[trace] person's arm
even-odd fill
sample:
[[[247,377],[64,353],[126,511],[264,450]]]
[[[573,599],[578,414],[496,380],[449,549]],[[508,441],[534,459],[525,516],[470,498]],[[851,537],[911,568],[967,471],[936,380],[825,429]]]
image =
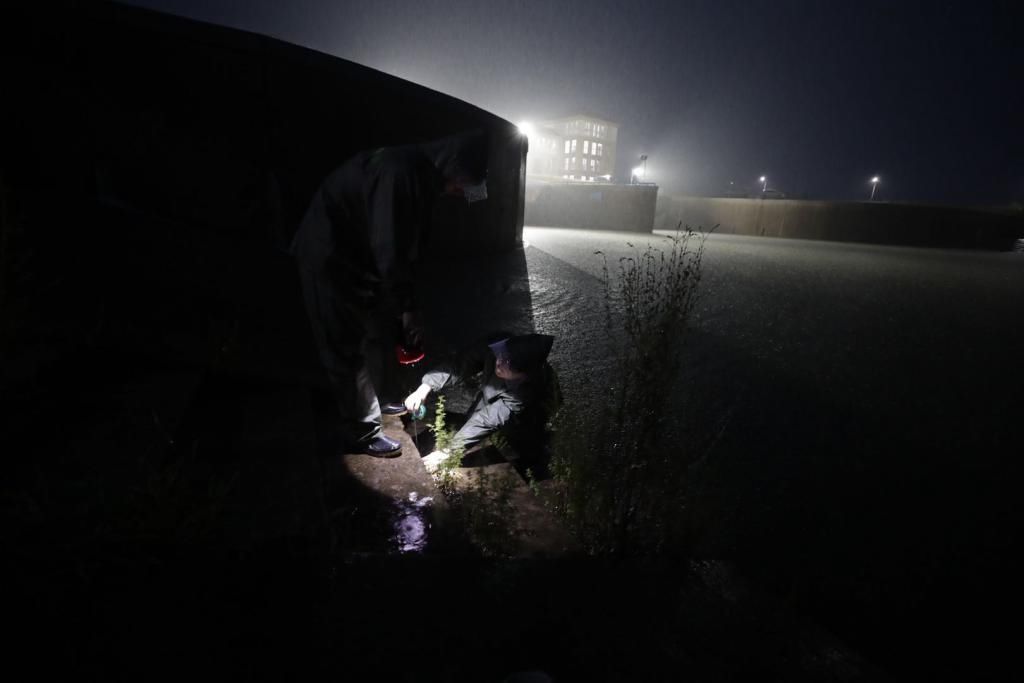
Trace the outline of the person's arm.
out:
[[[476,345],[469,350],[458,355],[453,361],[445,363],[425,374],[422,379],[420,387],[406,398],[406,407],[414,412],[426,398],[431,391],[435,392],[463,384],[467,379],[476,375],[486,369],[486,357],[490,355],[489,349],[482,345]]]
[[[422,405],[431,391],[438,391],[462,383],[462,378],[451,369],[446,367],[442,367],[423,374],[420,387],[407,397],[404,402],[407,409],[414,412]]]
[[[492,402],[481,405],[471,414],[464,425],[456,434],[454,438],[467,449],[477,444],[510,421],[516,415],[522,412],[524,406],[521,402],[510,396],[504,396]]]
[[[417,312],[414,288],[413,265],[418,255],[420,224],[422,217],[418,215],[420,203],[420,190],[411,171],[403,168],[383,168],[376,179],[369,202],[369,239],[375,267],[381,279],[384,295],[392,301],[403,314]]]

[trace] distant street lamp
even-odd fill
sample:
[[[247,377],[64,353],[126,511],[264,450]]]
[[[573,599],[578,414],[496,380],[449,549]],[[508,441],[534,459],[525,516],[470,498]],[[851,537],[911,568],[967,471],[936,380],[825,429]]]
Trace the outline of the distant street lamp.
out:
[[[767,182],[766,176],[762,175],[759,179],[762,184],[762,193],[766,192],[766,188]]]
[[[870,197],[869,201],[873,201],[875,197],[877,186],[881,179],[877,176],[871,177],[872,188]]]

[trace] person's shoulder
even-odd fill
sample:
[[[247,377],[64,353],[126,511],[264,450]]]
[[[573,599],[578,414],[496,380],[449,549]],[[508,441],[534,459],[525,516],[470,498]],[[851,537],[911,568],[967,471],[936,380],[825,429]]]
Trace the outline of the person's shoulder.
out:
[[[367,161],[366,170],[372,175],[380,180],[389,179],[397,185],[418,185],[431,179],[436,174],[429,160],[417,146],[385,147],[375,151]]]
[[[400,145],[380,148],[372,152],[373,160],[379,162],[382,167],[395,171],[401,171],[410,170],[430,162],[417,145]]]

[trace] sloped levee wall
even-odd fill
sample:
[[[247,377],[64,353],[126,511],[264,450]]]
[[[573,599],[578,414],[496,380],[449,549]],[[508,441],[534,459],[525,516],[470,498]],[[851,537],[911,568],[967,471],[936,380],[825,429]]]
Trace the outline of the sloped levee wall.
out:
[[[655,215],[658,187],[653,185],[626,185],[546,182],[531,178],[527,180],[525,204],[525,221],[526,225],[640,232],[649,233],[654,229]]]
[[[1024,236],[1024,216],[1018,213],[967,208],[874,202],[846,202],[686,197],[663,196],[658,199],[656,225],[659,230],[674,230],[680,222],[691,227],[716,228],[716,233],[897,245],[1000,250],[1011,250],[1016,239]]]
[[[287,379],[307,371],[318,375],[292,262],[284,251],[322,179],[350,155],[362,149],[422,141],[473,128],[486,130],[490,141],[488,200],[470,205],[451,197],[438,200],[428,257],[446,260],[513,253],[521,243],[527,143],[513,125],[470,104],[362,66],[269,38],[110,3],[65,0],[11,5],[0,25],[6,57],[0,65],[4,86],[0,172],[6,216],[3,233],[4,298],[16,303],[67,350],[87,342],[196,367],[232,367],[243,373],[265,373]],[[45,294],[31,291],[30,283],[55,283]]]
[[[526,144],[512,124],[467,103],[359,65],[270,38],[109,3],[40,3],[16,25],[25,32],[24,77],[13,76],[24,88],[19,136],[26,161],[67,179],[72,173],[87,195],[91,185],[100,200],[227,235],[281,245],[289,240],[318,184],[336,166],[360,149],[422,141],[473,128],[484,129],[490,136],[489,201],[470,206],[450,198],[439,203],[438,223],[444,223],[443,246],[467,251],[502,250],[515,246],[521,238],[523,184]]]

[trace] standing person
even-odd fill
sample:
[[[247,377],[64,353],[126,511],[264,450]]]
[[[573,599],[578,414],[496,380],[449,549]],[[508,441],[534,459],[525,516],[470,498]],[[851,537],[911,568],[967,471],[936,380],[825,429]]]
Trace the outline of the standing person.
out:
[[[349,450],[384,457],[400,455],[400,443],[381,432],[381,404],[378,397],[393,391],[394,337],[400,334],[404,345],[419,346],[423,333],[414,294],[413,270],[426,236],[435,200],[443,194],[463,197],[470,202],[486,198],[487,141],[482,132],[473,131],[422,144],[374,149],[360,152],[332,172],[318,189],[289,248],[298,265],[305,303],[322,364],[327,372]],[[403,412],[404,405],[385,406],[388,412]]]

